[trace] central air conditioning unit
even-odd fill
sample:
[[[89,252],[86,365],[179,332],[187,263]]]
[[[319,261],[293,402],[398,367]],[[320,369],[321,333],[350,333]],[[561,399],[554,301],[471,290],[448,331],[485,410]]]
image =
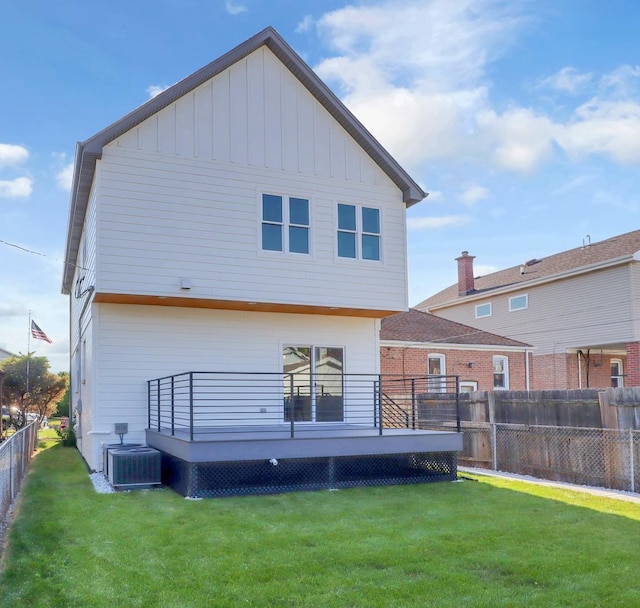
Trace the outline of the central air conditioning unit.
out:
[[[140,447],[126,450],[111,449],[108,452],[108,479],[113,487],[119,489],[127,489],[148,487],[161,484],[161,454],[158,450],[148,447]]]

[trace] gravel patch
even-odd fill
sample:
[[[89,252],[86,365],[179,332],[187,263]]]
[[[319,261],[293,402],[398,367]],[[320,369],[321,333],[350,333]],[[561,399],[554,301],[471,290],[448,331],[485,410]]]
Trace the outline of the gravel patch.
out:
[[[113,493],[117,491],[112,487],[104,473],[97,472],[89,475],[95,489],[97,493]]]

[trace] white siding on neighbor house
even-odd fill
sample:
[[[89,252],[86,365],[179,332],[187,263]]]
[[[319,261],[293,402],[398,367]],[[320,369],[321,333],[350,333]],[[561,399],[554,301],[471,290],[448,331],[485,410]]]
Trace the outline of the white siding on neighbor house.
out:
[[[635,262],[630,265],[630,276],[631,310],[631,317],[633,320],[633,325],[632,340],[633,342],[640,341],[640,262]]]
[[[534,345],[536,356],[564,352],[568,348],[579,348],[591,345],[605,345],[633,341],[635,334],[634,305],[630,284],[631,271],[629,264],[597,271],[538,286],[521,289],[507,294],[489,296],[481,300],[475,300],[459,306],[435,311],[439,316]],[[528,294],[528,308],[509,313],[509,297]],[[492,302],[492,316],[475,319],[476,304]]]
[[[265,48],[261,48],[106,146],[100,164],[99,292],[173,296],[390,310],[406,310],[407,290],[405,209],[400,190],[294,76]],[[309,198],[311,215],[309,256],[261,251],[261,193]],[[336,205],[341,202],[381,208],[381,262],[338,259],[336,255]],[[189,293],[179,290],[181,277],[192,279],[193,287]]]
[[[350,317],[227,311],[167,307],[101,304],[94,306],[94,336],[100,347],[92,366],[95,384],[90,389],[100,407],[93,410],[91,420],[83,414],[83,433],[90,432],[94,442],[82,453],[92,469],[100,466],[100,445],[118,440],[113,432],[115,422],[129,423],[129,433],[126,438],[129,442],[143,441],[147,420],[147,380],[189,371],[253,372],[282,372],[282,350],[284,345],[304,345],[342,347],[345,353],[344,373],[379,373],[379,324],[376,320]]]

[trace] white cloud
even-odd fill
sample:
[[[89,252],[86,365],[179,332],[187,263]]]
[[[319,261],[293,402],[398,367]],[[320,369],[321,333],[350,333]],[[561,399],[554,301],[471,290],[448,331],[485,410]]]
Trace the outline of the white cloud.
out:
[[[467,215],[451,215],[453,216],[427,217],[407,218],[407,228],[410,230],[417,231],[439,229],[453,227],[458,227],[466,225],[470,223],[471,217]]]
[[[0,168],[19,164],[27,160],[29,156],[29,152],[25,147],[18,145],[6,144],[0,143]]]
[[[563,129],[558,138],[561,145],[574,160],[592,154],[602,154],[620,163],[631,163],[640,162],[640,103],[633,101],[611,101],[595,98],[576,109],[573,120]]]
[[[235,3],[231,0],[226,0],[225,5],[226,11],[231,15],[236,15],[247,12],[248,9],[244,5]]]
[[[323,79],[337,84],[347,105],[404,166],[416,167],[426,160],[454,157],[468,147],[469,132],[477,112],[487,106],[487,85],[485,71],[488,64],[508,47],[522,20],[513,13],[513,3],[500,0],[458,0],[454,2],[447,0],[398,0],[371,6],[349,6],[326,14],[318,20],[318,30],[337,54],[316,66],[316,70]]]
[[[472,206],[481,200],[487,199],[489,195],[489,191],[485,188],[481,186],[473,186],[468,188],[461,194],[460,199],[464,204],[468,206]]]
[[[70,191],[72,186],[74,164],[73,162],[68,164],[61,169],[56,173],[56,182],[60,188],[66,191]]]
[[[295,29],[295,33],[304,33],[310,31],[314,23],[314,19],[313,19],[312,15],[306,15],[298,24]]]
[[[33,188],[33,179],[26,177],[19,177],[12,180],[0,180],[0,198],[14,199],[15,198],[26,198],[31,195]]]
[[[493,151],[493,159],[496,165],[501,168],[521,173],[531,173],[544,161],[549,159],[553,153],[553,143],[559,127],[546,116],[537,114],[527,108],[512,108],[500,115],[492,110],[487,110],[478,114],[477,120],[486,141],[486,148]]]
[[[640,66],[622,65],[611,72],[602,76],[600,81],[600,85],[604,90],[608,89],[615,95],[619,97],[628,97],[637,93],[637,89],[640,78]]]
[[[576,68],[570,67],[565,67],[555,74],[540,81],[538,86],[542,87],[546,87],[572,94],[576,93],[589,83],[592,79],[593,75],[590,73],[580,73]]]
[[[169,88],[171,85],[166,86],[162,85],[151,85],[147,87],[146,91],[149,96],[150,99],[158,95]]]
[[[505,52],[528,22],[528,4],[499,0],[384,0],[372,5],[354,4],[326,13],[315,22],[318,32],[333,53],[314,67],[319,75],[336,89],[345,103],[401,164],[411,171],[422,169],[426,163],[452,159],[456,162],[488,162],[499,170],[529,175],[554,158],[557,149],[563,148],[570,159],[578,161],[587,156],[602,154],[619,163],[640,163],[640,66],[624,65],[602,76],[566,66],[537,85],[577,96],[588,87],[598,91],[599,96],[574,108],[562,106],[563,118],[518,104],[501,111],[492,106],[492,84],[489,74],[493,62]],[[300,32],[312,27],[313,19],[305,17],[298,26]]]

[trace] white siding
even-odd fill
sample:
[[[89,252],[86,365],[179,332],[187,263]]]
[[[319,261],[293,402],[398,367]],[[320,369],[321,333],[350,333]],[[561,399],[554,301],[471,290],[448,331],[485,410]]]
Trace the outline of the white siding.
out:
[[[99,241],[100,257],[99,292],[161,295],[185,295],[179,288],[179,278],[188,276],[193,282],[192,297],[397,310],[406,309],[405,211],[398,189],[307,177],[297,173],[276,172],[237,165],[233,166],[153,157],[141,152],[105,149],[102,165]],[[261,252],[260,245],[261,192],[279,193],[309,198],[311,209],[311,256]],[[335,254],[336,228],[336,206],[338,202],[360,203],[381,208],[382,214],[382,262],[338,260]]]
[[[634,304],[631,288],[631,267],[627,265],[598,271],[502,295],[495,295],[460,306],[436,311],[439,316],[528,343],[536,347],[535,356],[565,352],[569,348],[634,341]],[[508,312],[509,297],[528,294],[528,309]],[[492,316],[476,319],[474,314],[476,304],[492,302]]]
[[[129,426],[128,442],[142,441],[147,423],[147,380],[188,371],[256,372],[282,372],[282,347],[288,344],[340,347],[345,349],[345,372],[349,374],[360,373],[379,373],[378,321],[372,319],[204,310],[198,309],[100,304],[94,307],[94,328],[96,342],[100,344],[100,350],[92,364],[96,384],[84,390],[93,391],[99,407],[91,411],[91,418],[83,413],[83,435],[94,439],[82,453],[92,468],[100,467],[100,444],[117,440],[112,428],[116,422],[127,422]]]
[[[270,51],[264,46],[105,147],[101,163],[99,248],[101,253],[99,292],[189,297],[393,310],[407,309],[405,209],[399,189]],[[261,192],[305,197],[311,199],[311,256],[264,253],[260,249]],[[336,258],[336,206],[339,201],[381,208],[382,222],[382,262],[354,262]],[[190,277],[194,288],[187,294],[179,289],[180,277]]]

